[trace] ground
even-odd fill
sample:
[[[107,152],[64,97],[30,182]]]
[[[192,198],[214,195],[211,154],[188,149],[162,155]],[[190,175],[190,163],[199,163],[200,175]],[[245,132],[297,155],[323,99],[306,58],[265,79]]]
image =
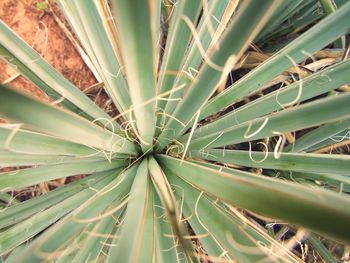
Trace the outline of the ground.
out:
[[[53,66],[69,80],[83,90],[96,83],[94,76],[82,60],[79,54],[65,34],[61,27],[56,22],[50,7],[42,8],[42,1],[24,0],[0,0],[0,19],[6,23],[10,27],[49,62]],[[13,87],[20,89],[33,95],[36,97],[48,101],[47,96],[23,77],[19,76],[9,83]],[[16,72],[2,61],[0,61],[0,83],[7,82],[12,77],[16,75]],[[53,6],[51,6],[56,13],[57,9]]]

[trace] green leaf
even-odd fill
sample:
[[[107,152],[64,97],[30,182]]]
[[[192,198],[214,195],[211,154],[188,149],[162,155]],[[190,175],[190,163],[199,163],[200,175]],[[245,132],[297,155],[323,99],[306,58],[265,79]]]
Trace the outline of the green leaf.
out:
[[[297,172],[277,172],[271,176],[284,178],[288,180],[303,184],[311,184],[315,187],[322,187],[333,190],[337,192],[343,193],[350,193],[350,179],[347,175],[345,176],[340,175],[332,173],[319,173]]]
[[[285,19],[287,20],[282,23],[278,23],[278,19],[277,22],[278,28],[269,32],[262,32],[267,34],[263,36],[263,40],[259,38],[261,45],[262,43],[272,41],[285,37],[289,38],[288,35],[294,32],[298,32],[313,25],[313,24],[318,22],[323,17],[323,13],[321,9],[320,5],[317,0],[304,0],[299,3],[297,1],[293,1],[290,5],[296,4],[297,6],[291,13],[287,13]],[[283,43],[278,43],[274,45],[270,45],[264,49],[264,51],[275,50],[276,46],[280,48],[286,45],[284,41],[279,41]],[[287,40],[287,43],[292,42],[293,38],[289,39],[291,40]],[[290,9],[285,11],[291,11]],[[283,14],[283,12],[280,13]]]
[[[161,165],[195,187],[231,204],[235,206],[247,209],[259,214],[290,222],[290,223],[303,226],[323,235],[327,236],[350,243],[349,233],[350,210],[344,209],[350,205],[350,199],[347,195],[342,195],[323,189],[316,189],[297,184],[266,177],[253,174],[232,169],[232,173],[220,172],[200,165],[185,161],[180,166],[180,160],[162,155],[157,155],[157,158]]]
[[[202,63],[203,58],[198,46],[197,41],[192,38],[191,42],[187,43],[188,49],[186,56],[184,56],[180,69],[170,69],[169,75],[161,70],[160,73],[160,77],[165,74],[164,79],[168,79],[171,80],[172,86],[168,85],[169,89],[172,88],[171,94],[169,96],[170,100],[159,100],[157,106],[159,112],[161,113],[163,108],[165,115],[159,114],[159,126],[166,118],[167,114],[171,114],[175,108],[178,102],[178,98],[181,98],[186,91],[186,89],[192,80],[190,75],[195,75]],[[198,29],[198,38],[204,51],[208,53],[210,48],[214,48],[228,23],[233,11],[235,11],[237,3],[233,3],[227,0],[215,0],[207,3],[207,11],[202,15],[197,27]],[[189,29],[184,17],[180,17],[178,22],[181,26],[180,28],[184,31]],[[173,52],[177,60],[180,58],[179,53],[179,47],[177,42],[173,41],[172,47],[173,46],[177,47]],[[184,37],[178,31],[176,35],[178,39],[182,39]],[[173,71],[177,72],[176,76],[171,76]],[[194,1],[187,1],[193,5]],[[193,22],[188,15],[186,16]],[[160,93],[168,90],[167,88]],[[173,77],[176,77],[174,82]]]
[[[200,0],[184,0],[175,5],[174,8],[165,46],[165,52],[163,57],[159,74],[158,86],[159,94],[163,94],[171,90],[177,75],[181,68],[183,61],[188,57],[186,52],[191,39],[191,32],[184,20],[184,19],[188,19],[191,23],[195,24],[202,4]],[[162,111],[167,103],[165,100],[159,100],[157,104],[157,108]],[[176,39],[180,39],[183,41],[176,41]],[[159,118],[164,117],[160,115]]]
[[[188,220],[197,237],[208,254],[210,260],[214,261],[224,260],[228,261],[233,260],[240,262],[256,262],[263,259],[280,262],[298,262],[293,257],[289,251],[270,238],[261,228],[252,224],[248,219],[242,220],[243,216],[240,218],[228,212],[227,206],[224,209],[217,205],[217,201],[202,193],[185,182],[171,172],[167,171],[171,184],[176,186],[174,188],[178,195],[185,197],[183,207],[184,215]]]
[[[294,131],[319,125],[332,121],[335,121],[349,117],[350,114],[346,106],[350,104],[350,94],[346,93],[341,95],[328,97],[324,99],[320,99],[300,106],[290,108],[258,119],[254,119],[249,122],[244,123],[195,139],[190,142],[190,150],[197,150],[218,147],[227,145],[255,140],[272,136],[280,135],[285,132]],[[180,143],[184,143],[186,142],[180,139]]]
[[[108,176],[99,181],[92,185],[93,188],[90,188],[90,185],[87,185],[85,189],[79,192],[46,210],[35,214],[26,220],[19,223],[10,228],[7,229],[1,233],[0,242],[0,255],[3,255],[19,245],[30,238],[34,236],[67,214],[68,214],[74,209],[82,204],[86,200],[95,194],[95,190],[100,190],[111,182],[114,177]],[[34,252],[30,248],[30,246],[28,246],[19,254],[15,257],[20,257],[22,253],[29,251]],[[107,174],[111,175],[111,171]],[[14,262],[22,262],[18,260]],[[30,262],[29,258],[26,262]]]
[[[204,63],[200,71],[195,79],[191,84],[186,95],[180,102],[165,126],[164,130],[159,137],[159,144],[158,149],[161,150],[173,139],[178,137],[184,127],[202,107],[215,91],[226,79],[228,73],[254,38],[265,24],[276,6],[276,2],[272,0],[257,1],[245,1],[236,14],[223,35],[218,49],[214,51],[210,58],[211,63]]]
[[[26,154],[16,153],[8,151],[0,150],[0,167],[10,166],[15,167],[21,166],[42,165],[48,165],[65,163],[80,160],[86,161],[84,160],[94,161],[103,160],[99,157],[79,158],[70,156],[48,155],[42,155]]]
[[[325,261],[330,263],[334,263],[338,262],[334,257],[332,254],[322,243],[315,235],[311,234],[308,238],[308,240],[312,245],[312,246]]]
[[[113,235],[113,231],[119,226],[115,226],[115,219],[119,220],[125,209],[120,209],[112,216],[106,217],[95,223],[94,227],[90,232],[81,234],[82,237],[81,244],[79,244],[80,248],[71,261],[73,263],[84,263],[88,260],[97,260],[100,256],[104,247],[110,245],[109,241]],[[108,209],[112,209],[116,204],[112,203]],[[66,260],[62,262],[67,262]]]
[[[87,146],[75,143],[70,142],[50,136],[43,134],[26,130],[20,128],[20,125],[16,125],[0,124],[0,150],[6,150],[18,153],[30,154],[39,155],[59,155],[82,156],[104,156],[102,152],[93,149]]]
[[[128,82],[130,97],[131,97],[133,113],[135,117],[136,125],[143,151],[150,149],[153,142],[153,137],[155,130],[155,98],[156,94],[155,73],[156,72],[153,53],[154,47],[154,42],[152,38],[151,25],[154,13],[150,12],[149,5],[152,5],[150,0],[146,1],[134,1],[112,0],[112,11],[114,12],[121,52],[124,63],[126,78]]]
[[[35,214],[47,209],[52,206],[89,187],[93,187],[94,184],[102,179],[107,175],[111,175],[111,172],[103,172],[101,173],[97,173],[74,182],[67,185],[64,185],[49,192],[45,194],[35,197],[23,202],[16,202],[11,206],[7,208],[0,213],[0,228],[4,228],[10,225],[18,223]],[[12,198],[8,201],[14,202],[12,200],[17,200]],[[117,174],[117,171],[112,172]]]
[[[313,152],[313,151],[317,152],[324,151],[324,149],[327,149],[329,151],[333,149],[336,149],[336,147],[340,147],[341,145],[345,145],[349,144],[350,140],[349,139],[349,127],[341,132],[338,133],[333,136],[326,139],[314,145],[308,149],[308,151]]]
[[[336,8],[336,6],[332,0],[320,0],[320,2],[323,8],[326,15],[328,15],[335,12]],[[345,36],[340,37],[342,38],[336,40],[334,43],[335,48],[345,48],[346,46],[346,40]]]
[[[46,93],[53,99],[58,102],[63,99],[62,105],[80,114],[82,112],[83,117],[87,115],[92,116],[88,119],[95,119],[99,122],[107,126],[113,124],[115,129],[119,127],[117,123],[112,121],[110,116],[102,110],[81,91],[70,82],[67,80],[49,64],[34,50],[26,43],[4,23],[0,20],[0,31],[1,35],[0,44],[0,57],[6,60],[9,65],[12,66]]]
[[[0,192],[0,200],[1,206],[4,206],[9,207],[13,205],[18,204],[19,202],[16,198],[9,194],[4,192]]]
[[[56,136],[69,141],[113,152],[130,153],[135,153],[135,146],[124,138],[98,126],[72,113],[41,102],[16,91],[3,86],[0,86],[0,116],[6,116],[7,118],[27,124],[36,129]],[[16,104],[16,108],[12,106]]]
[[[124,207],[122,202],[126,194],[128,193],[136,171],[137,165],[119,174],[117,177],[113,176],[109,182],[101,187],[90,189],[93,193],[89,198],[79,202],[79,206],[49,229],[42,235],[41,235],[16,257],[17,262],[20,262],[24,260],[27,262],[37,262],[43,259],[49,259],[53,260],[72,252],[79,250],[79,246],[71,246],[72,242],[77,235],[81,231],[90,224],[101,220],[106,217],[108,217]],[[111,204],[116,202],[117,202],[121,205],[109,209]],[[62,247],[63,244],[67,245]]]
[[[179,260],[179,253],[181,253],[181,247],[177,243],[175,235],[172,230],[171,225],[168,223],[165,212],[159,197],[154,190],[154,206],[155,228],[155,234],[156,256],[157,262],[170,262],[175,259]]]
[[[261,38],[263,38],[268,34],[271,32],[276,32],[283,22],[297,12],[307,3],[309,3],[313,1],[314,0],[298,0],[296,1],[283,1],[279,4],[278,9],[272,16],[267,24],[257,38],[258,42]]]
[[[335,12],[327,17],[284,48],[280,50],[268,60],[258,67],[253,70],[231,86],[208,102],[201,112],[200,119],[202,119],[242,99],[242,98],[259,90],[266,84],[284,71],[293,66],[293,63],[298,63],[312,54],[316,51],[322,48],[347,32],[349,28],[350,24],[348,17],[350,10],[350,4],[349,2]]]
[[[46,166],[42,166],[0,173],[0,191],[9,191],[13,189],[21,188],[37,184],[43,182],[47,181],[75,175],[85,174],[89,174],[97,172],[110,170],[121,167],[126,165],[125,160],[114,160],[110,162],[106,160],[98,161],[92,161],[88,159],[80,159],[82,160],[77,160],[67,163]]]
[[[192,139],[198,138],[214,132],[222,131],[222,130],[245,122],[251,120],[295,104],[303,102],[309,99],[323,94],[350,82],[350,75],[345,73],[350,70],[350,60],[347,60],[315,73],[304,79],[270,93],[263,96],[234,110],[220,118],[220,117],[207,125],[205,125],[198,129],[193,134]],[[188,134],[183,137],[183,140],[189,138]]]
[[[165,175],[155,159],[152,157],[149,158],[148,166],[149,172],[151,176],[153,184],[159,196],[165,211],[166,216],[171,227],[179,243],[182,247],[185,253],[186,258],[191,261],[195,262],[198,260],[191,252],[192,245],[189,240],[185,240],[182,236],[186,236],[186,230],[184,225],[179,219],[178,211],[176,206],[175,197],[172,190],[170,185]]]
[[[301,137],[296,140],[293,144],[286,147],[285,151],[299,152],[304,151],[309,151],[315,148],[320,147],[327,146],[327,142],[324,146],[323,142],[330,140],[331,144],[337,142],[337,139],[331,140],[332,136],[339,135],[340,132],[344,132],[337,138],[343,138],[345,139],[348,132],[348,128],[350,127],[350,118],[347,118],[336,122],[328,123],[317,128],[307,133]]]
[[[61,97],[60,93],[57,92],[49,86],[43,81],[28,67],[18,59],[3,46],[0,43],[0,55],[4,60],[7,64],[13,68],[22,75],[24,76],[31,81],[45,93],[54,101],[58,101]],[[68,100],[65,99],[60,103],[59,104],[72,111],[78,114],[82,111],[76,106]],[[3,21],[0,21],[0,26],[2,22]]]
[[[120,235],[118,239],[123,241],[118,243],[118,246],[111,248],[108,259],[108,262],[113,262],[117,261],[126,262],[152,262],[154,257],[153,252],[154,233],[153,226],[154,217],[153,210],[153,191],[150,182],[147,167],[147,158],[139,165],[135,179],[132,185],[125,217],[125,222],[122,227]]]
[[[268,152],[246,151],[233,150],[211,149],[202,153],[198,152],[190,152],[193,157],[200,158],[222,163],[241,165],[249,167],[255,167],[259,168],[292,171],[319,173],[329,173],[347,176],[349,175],[350,167],[350,156],[346,155],[322,154],[286,153]]]
[[[84,1],[80,0],[74,1],[60,0],[59,3],[62,11],[64,12],[68,20],[79,37],[83,47],[86,47],[87,52],[104,83],[106,91],[116,106],[119,112],[123,112],[129,109],[131,103],[126,82],[122,73],[121,68],[114,50],[108,36],[107,30],[102,21],[103,21],[102,15],[98,10],[95,1]],[[77,23],[78,20],[81,23]]]

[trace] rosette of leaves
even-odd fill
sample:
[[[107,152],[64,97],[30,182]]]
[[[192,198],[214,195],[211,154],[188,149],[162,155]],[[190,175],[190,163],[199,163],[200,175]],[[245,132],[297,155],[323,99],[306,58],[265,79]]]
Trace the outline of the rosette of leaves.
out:
[[[94,73],[113,103],[114,114],[107,114],[75,86],[61,75],[4,23],[0,23],[0,56],[48,95],[53,102],[44,103],[5,86],[0,88],[0,115],[11,122],[0,125],[0,166],[18,169],[0,174],[0,254],[5,262],[297,262],[307,259],[293,248],[300,243],[309,244],[317,256],[334,263],[337,259],[320,240],[320,236],[346,244],[350,243],[349,156],[328,151],[336,138],[341,138],[340,144],[347,144],[350,121],[350,97],[348,84],[350,80],[350,62],[347,58],[345,37],[350,27],[350,2],[336,1],[337,7],[330,1],[228,0],[131,1],[117,0],[110,1],[58,0],[58,4],[79,40]],[[39,196],[20,202],[11,195],[14,191],[24,191],[31,186],[75,175],[87,175]],[[324,61],[326,54],[340,54]]]

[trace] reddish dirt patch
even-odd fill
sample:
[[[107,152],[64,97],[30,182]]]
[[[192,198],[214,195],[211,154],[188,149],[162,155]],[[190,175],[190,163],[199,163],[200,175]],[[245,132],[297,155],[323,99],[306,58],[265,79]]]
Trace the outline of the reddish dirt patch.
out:
[[[69,80],[81,89],[84,89],[94,84],[96,81],[93,75],[89,69],[84,63],[75,49],[55,20],[50,10],[43,11],[38,9],[36,6],[39,1],[27,0],[0,0],[0,18],[40,54],[54,67],[60,72]],[[23,77],[18,77],[9,83],[10,86],[20,89],[36,97],[48,101],[47,96]],[[0,84],[17,73],[2,61],[0,63]]]

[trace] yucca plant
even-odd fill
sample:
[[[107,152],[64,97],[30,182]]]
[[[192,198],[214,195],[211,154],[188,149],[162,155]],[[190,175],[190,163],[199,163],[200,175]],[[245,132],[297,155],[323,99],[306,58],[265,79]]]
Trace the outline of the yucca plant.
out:
[[[0,115],[9,122],[0,125],[0,167],[17,167],[15,171],[0,173],[0,254],[5,262],[298,262],[308,259],[293,248],[300,244],[328,262],[337,262],[336,253],[330,251],[320,237],[346,245],[350,243],[350,157],[326,150],[340,137],[342,146],[349,142],[350,106],[349,82],[350,63],[346,53],[346,36],[350,27],[350,3],[336,0],[337,9],[332,1],[226,0],[131,1],[121,0],[56,0],[81,44],[93,71],[114,104],[116,113],[108,115],[75,86],[64,78],[11,30],[4,23],[0,23],[0,56],[53,99],[49,105],[4,86],[0,87]],[[42,195],[20,202],[13,197],[14,192],[23,191],[31,186],[74,175],[86,175]],[[326,54],[340,54],[329,59]]]

